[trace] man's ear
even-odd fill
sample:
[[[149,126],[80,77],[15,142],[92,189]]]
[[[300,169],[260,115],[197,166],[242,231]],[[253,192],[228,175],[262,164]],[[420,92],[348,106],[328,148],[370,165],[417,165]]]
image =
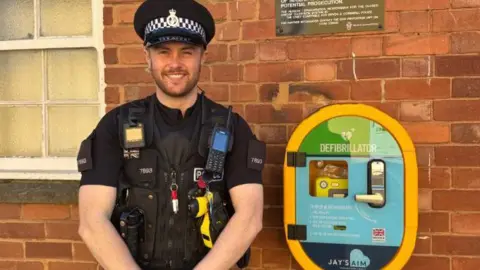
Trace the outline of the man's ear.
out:
[[[145,47],[142,49],[144,49],[144,53],[146,62],[148,66],[148,70],[151,71],[151,61],[149,48]]]
[[[208,52],[207,48],[203,47],[201,49],[201,64],[203,65],[206,60],[208,56]]]

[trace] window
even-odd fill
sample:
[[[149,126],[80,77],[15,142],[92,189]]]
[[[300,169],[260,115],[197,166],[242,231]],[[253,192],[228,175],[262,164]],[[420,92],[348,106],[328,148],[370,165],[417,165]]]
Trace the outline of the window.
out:
[[[59,179],[74,180],[79,179],[76,162],[76,157],[80,143],[91,131],[104,113],[103,46],[103,1],[91,0],[0,0],[0,73],[0,179]]]

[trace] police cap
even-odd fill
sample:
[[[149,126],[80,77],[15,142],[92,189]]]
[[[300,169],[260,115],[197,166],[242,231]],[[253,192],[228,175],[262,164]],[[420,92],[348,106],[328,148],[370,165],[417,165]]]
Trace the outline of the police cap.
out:
[[[170,41],[177,41],[206,46],[211,41],[215,34],[215,23],[213,17],[207,8],[194,0],[146,0],[138,8],[134,16],[134,27],[137,34],[144,42],[144,45],[148,47],[160,43]]]

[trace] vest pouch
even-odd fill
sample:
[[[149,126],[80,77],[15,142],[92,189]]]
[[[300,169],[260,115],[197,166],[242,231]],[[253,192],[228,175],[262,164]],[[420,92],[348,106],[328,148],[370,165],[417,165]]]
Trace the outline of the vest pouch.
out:
[[[151,188],[155,187],[156,183],[157,173],[157,166],[158,154],[156,150],[148,149],[140,149],[140,159],[125,159],[125,172],[131,185],[134,186],[147,188]]]
[[[155,231],[157,220],[158,195],[154,192],[148,189],[132,187],[129,191],[128,209],[132,209],[136,207],[140,208],[144,214],[143,219],[143,223],[140,229],[138,243],[139,241],[138,253],[138,257],[134,258],[139,262],[145,261],[149,261],[153,256],[154,251],[155,235]]]

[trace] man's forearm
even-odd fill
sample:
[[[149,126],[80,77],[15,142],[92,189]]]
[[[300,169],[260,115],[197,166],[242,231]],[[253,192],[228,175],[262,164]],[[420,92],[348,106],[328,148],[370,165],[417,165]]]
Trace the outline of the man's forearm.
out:
[[[84,228],[80,230],[80,235],[92,254],[103,268],[107,270],[119,270],[123,269],[128,270],[141,270],[133,259],[127,247],[120,236],[118,234],[112,224],[108,221],[103,221],[96,223],[95,228]]]
[[[219,236],[213,247],[207,255],[193,270],[202,270],[206,269],[213,270],[222,270],[229,269],[236,264],[238,260],[242,257],[255,238],[258,233],[261,229],[261,225],[256,225],[250,216],[243,216],[237,213],[232,216],[227,225]]]

